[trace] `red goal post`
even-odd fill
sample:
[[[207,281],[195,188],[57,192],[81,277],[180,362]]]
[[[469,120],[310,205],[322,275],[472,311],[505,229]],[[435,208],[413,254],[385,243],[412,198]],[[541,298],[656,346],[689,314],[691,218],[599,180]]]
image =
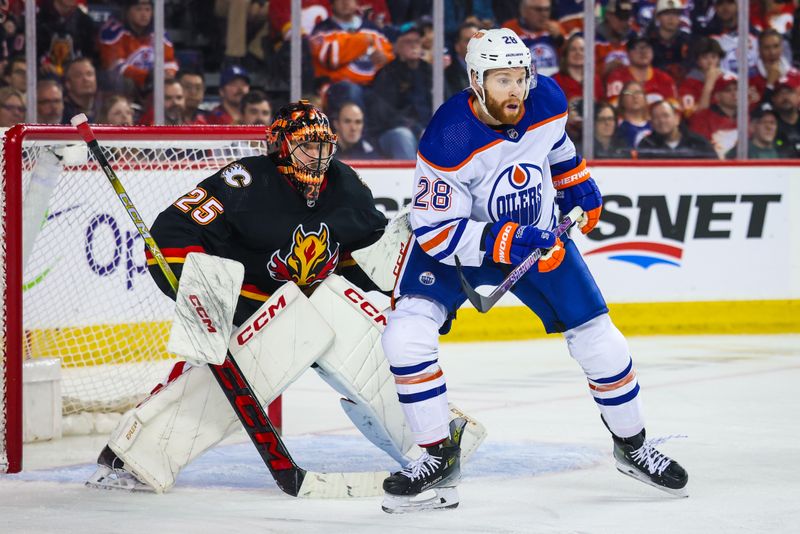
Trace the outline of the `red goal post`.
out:
[[[0,292],[0,472],[18,472],[22,469],[23,417],[23,361],[57,357],[61,363],[61,396],[66,429],[94,430],[93,423],[84,424],[86,414],[121,413],[138,403],[165,375],[173,363],[165,349],[172,304],[156,287],[145,270],[143,241],[74,127],[19,124],[4,132],[0,160],[3,169],[0,199]],[[97,126],[92,129],[148,226],[158,213],[200,181],[233,160],[266,152],[265,126],[185,126],[123,127]],[[64,158],[55,172],[45,164],[51,149]],[[270,406],[269,415],[278,428],[281,424],[280,398]]]

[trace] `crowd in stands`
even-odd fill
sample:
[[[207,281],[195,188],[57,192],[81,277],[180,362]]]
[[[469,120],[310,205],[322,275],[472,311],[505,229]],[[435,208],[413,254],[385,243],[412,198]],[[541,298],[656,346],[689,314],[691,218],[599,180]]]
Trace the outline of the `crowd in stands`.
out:
[[[586,50],[583,31],[583,2],[572,0],[445,0],[445,98],[463,90],[470,84],[464,59],[468,42],[475,31],[503,26],[514,30],[530,48],[538,76],[552,76],[562,88],[569,102],[568,132],[580,148],[582,136],[585,61],[594,59],[594,153],[597,158],[689,158],[734,159],[737,152],[737,80],[738,3],[734,0],[597,0],[595,50]],[[326,110],[340,138],[341,159],[414,158],[419,138],[432,114],[433,45],[432,0],[301,0],[303,95]],[[273,110],[288,101],[291,25],[291,0],[167,0],[168,16],[164,48],[164,107],[166,124],[270,124]],[[84,112],[93,122],[120,125],[153,124],[153,0],[37,0],[37,118],[41,123],[67,123],[75,113]],[[747,37],[749,152],[750,158],[800,158],[800,0],[751,0]],[[24,121],[26,82],[24,0],[0,2],[0,128]]]

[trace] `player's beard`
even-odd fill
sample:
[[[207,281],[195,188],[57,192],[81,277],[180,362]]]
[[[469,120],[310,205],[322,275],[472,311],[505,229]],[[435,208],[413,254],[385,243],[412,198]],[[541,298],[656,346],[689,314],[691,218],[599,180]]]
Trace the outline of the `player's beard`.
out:
[[[510,98],[503,101],[500,101],[493,98],[487,92],[486,97],[486,107],[490,115],[495,119],[499,121],[503,124],[515,124],[519,119],[523,113],[523,109],[522,101],[516,98]],[[506,110],[505,106],[510,104],[517,104],[517,109],[513,112]]]

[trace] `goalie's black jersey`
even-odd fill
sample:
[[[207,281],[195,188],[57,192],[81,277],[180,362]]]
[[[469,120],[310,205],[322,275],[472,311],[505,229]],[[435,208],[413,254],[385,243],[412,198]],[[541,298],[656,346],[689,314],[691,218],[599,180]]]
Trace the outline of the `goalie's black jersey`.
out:
[[[304,198],[279,171],[268,156],[253,156],[231,163],[202,182],[159,214],[152,226],[151,233],[178,277],[187,253],[202,252],[240,261],[245,267],[244,280],[236,316],[237,325],[247,317],[281,285],[291,279],[303,290],[313,285],[335,271],[366,290],[376,288],[350,257],[350,252],[371,244],[379,238],[387,222],[383,214],[377,210],[370,190],[350,167],[336,160],[332,160],[315,207],[308,207]],[[146,250],[148,267],[161,290],[172,297],[172,291],[151,254]]]

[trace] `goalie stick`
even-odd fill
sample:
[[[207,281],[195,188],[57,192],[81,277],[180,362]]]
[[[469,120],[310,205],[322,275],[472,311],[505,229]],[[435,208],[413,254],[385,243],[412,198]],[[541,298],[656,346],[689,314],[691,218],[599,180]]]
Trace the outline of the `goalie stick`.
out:
[[[492,290],[490,294],[485,296],[477,292],[468,282],[463,272],[461,263],[457,255],[455,261],[462,288],[468,299],[479,312],[485,313],[495,305],[514,285],[540,258],[544,253],[544,249],[536,249],[512,270],[500,284]],[[573,226],[583,214],[583,210],[577,205],[567,215],[554,230],[554,235],[558,238]]]
[[[289,453],[282,439],[271,422],[233,357],[228,351],[225,360],[221,365],[207,365],[211,371],[278,486],[283,491],[291,496],[317,498],[333,498],[383,495],[382,480],[390,475],[389,471],[341,473],[324,473],[308,471],[298,466]],[[78,114],[71,120],[105,174],[174,292],[177,293],[178,281],[142,218],[104,154],[84,114]]]

